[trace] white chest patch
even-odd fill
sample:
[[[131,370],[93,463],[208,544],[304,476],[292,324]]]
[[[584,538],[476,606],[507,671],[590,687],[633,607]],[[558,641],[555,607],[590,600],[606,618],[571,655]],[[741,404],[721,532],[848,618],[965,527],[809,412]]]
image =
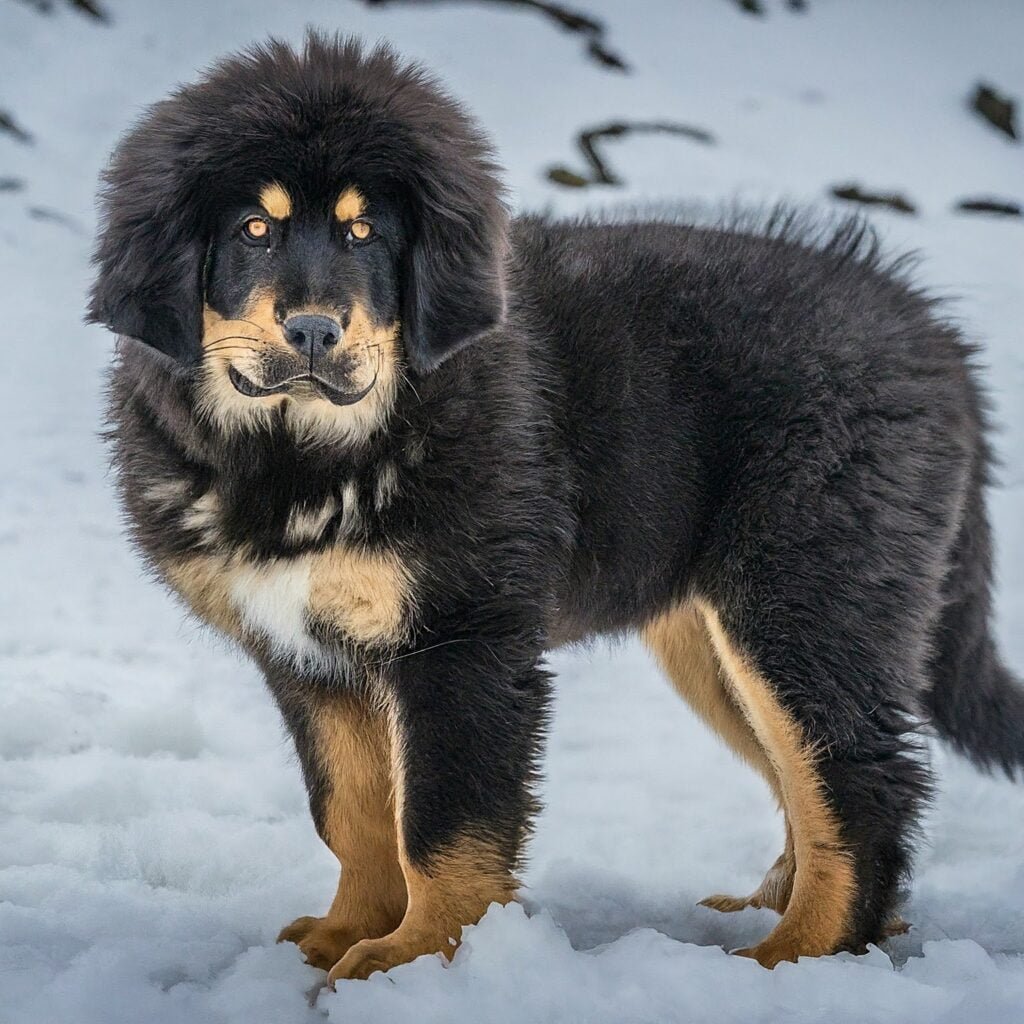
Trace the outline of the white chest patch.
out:
[[[311,587],[311,565],[307,557],[272,562],[265,565],[240,567],[231,575],[230,596],[244,627],[251,632],[265,636],[275,654],[291,659],[299,665],[315,665],[330,660],[330,655],[308,633],[306,619]]]
[[[414,607],[413,578],[409,568],[392,552],[367,553],[339,546],[319,552],[257,564],[202,556],[171,566],[168,577],[201,616],[240,639],[257,638],[267,644],[274,655],[300,669],[331,671],[350,667],[346,645],[335,641],[343,637],[353,643],[394,647],[405,639]],[[310,634],[311,622],[328,631],[328,639]]]

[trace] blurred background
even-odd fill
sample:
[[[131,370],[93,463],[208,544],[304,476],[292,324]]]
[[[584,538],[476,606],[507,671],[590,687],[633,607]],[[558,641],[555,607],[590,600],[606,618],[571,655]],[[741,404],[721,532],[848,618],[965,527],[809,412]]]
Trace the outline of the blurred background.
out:
[[[694,904],[709,892],[750,892],[782,847],[782,827],[763,785],[694,720],[634,642],[556,655],[561,679],[538,828],[521,907],[494,911],[470,934],[451,969],[429,959],[307,999],[321,977],[273,939],[283,922],[325,909],[337,867],[314,833],[292,752],[255,670],[196,626],[144,574],[123,537],[102,442],[103,377],[114,339],[83,323],[97,178],[116,139],[142,108],[222,55],[272,34],[298,42],[307,24],[389,41],[436,72],[493,134],[517,210],[571,213],[620,207],[763,205],[782,199],[832,212],[863,210],[892,250],[920,249],[919,281],[950,299],[949,311],[981,347],[1000,431],[996,441],[1003,464],[991,504],[998,546],[998,631],[1009,662],[1024,674],[1024,63],[1024,2],[1010,0],[363,0],[0,0],[0,303],[4,315],[0,538],[0,1019],[7,1022],[576,1021],[1021,1021],[1024,988],[1024,787],[981,777],[942,750],[934,751],[940,783],[906,916],[915,929],[862,959],[843,956],[768,972],[722,951],[755,941],[773,925],[769,911],[722,917]]]

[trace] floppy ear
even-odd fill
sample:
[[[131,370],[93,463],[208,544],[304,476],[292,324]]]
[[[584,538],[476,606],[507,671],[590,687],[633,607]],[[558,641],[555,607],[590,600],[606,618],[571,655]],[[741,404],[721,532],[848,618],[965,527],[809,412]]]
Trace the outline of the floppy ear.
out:
[[[185,364],[196,363],[201,353],[201,288],[203,255],[197,243],[160,238],[157,232],[140,227],[126,237],[109,224],[97,249],[98,276],[93,288],[88,319],[103,324],[118,334],[137,338]]]
[[[177,173],[177,154],[158,122],[162,104],[124,139],[104,177],[105,187],[101,196],[101,233],[92,259],[98,270],[88,311],[89,321],[101,323],[117,333],[139,339],[187,365],[197,361],[201,354],[202,284],[205,247],[198,231],[199,215]]]
[[[501,321],[506,311],[503,266],[506,245],[504,209],[486,208],[481,212],[460,216],[435,208],[420,212],[417,234],[411,248],[404,306],[403,334],[408,362],[415,372],[424,374],[434,369],[452,354],[474,341]]]

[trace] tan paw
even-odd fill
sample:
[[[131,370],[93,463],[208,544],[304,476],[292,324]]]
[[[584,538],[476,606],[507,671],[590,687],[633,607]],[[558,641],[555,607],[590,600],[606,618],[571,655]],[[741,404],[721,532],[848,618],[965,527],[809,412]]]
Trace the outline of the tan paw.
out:
[[[365,979],[375,972],[388,970],[392,967],[409,962],[425,954],[440,953],[450,960],[457,946],[455,941],[445,936],[417,934],[400,928],[382,938],[362,940],[351,947],[330,970],[327,984],[333,988],[335,981],[343,979]]]
[[[776,861],[767,873],[760,886],[747,897],[738,897],[716,894],[699,901],[699,905],[724,913],[738,912],[748,907],[759,909],[766,908],[774,910],[780,914],[784,914],[791,896],[795,874],[795,865],[791,857],[784,853]]]
[[[794,927],[784,919],[764,940],[752,947],[734,950],[734,955],[746,957],[756,960],[761,966],[771,970],[781,962],[796,962],[798,958],[824,956],[837,952],[840,947],[824,935],[798,926]]]
[[[851,952],[862,954],[867,952],[867,946],[827,948],[812,939],[796,937],[778,929],[755,947],[734,950],[734,955],[752,958],[770,970],[782,962],[794,962],[800,957],[814,957],[828,955],[844,948]],[[911,926],[898,916],[893,916],[886,925],[883,932],[884,937],[907,933]]]
[[[759,893],[756,892],[746,897],[738,897],[721,894],[714,894],[699,901],[698,905],[706,907],[722,913],[732,913],[741,911],[749,907],[760,908],[764,905],[760,902]]]
[[[754,959],[763,967],[771,970],[781,962],[796,962],[799,956],[806,955],[820,955],[804,953],[794,943],[774,941],[770,937],[756,946],[734,950],[733,955]]]
[[[352,930],[332,922],[327,918],[305,916],[297,919],[283,929],[277,938],[277,942],[291,942],[298,945],[305,957],[307,963],[324,970],[330,970],[359,938]]]

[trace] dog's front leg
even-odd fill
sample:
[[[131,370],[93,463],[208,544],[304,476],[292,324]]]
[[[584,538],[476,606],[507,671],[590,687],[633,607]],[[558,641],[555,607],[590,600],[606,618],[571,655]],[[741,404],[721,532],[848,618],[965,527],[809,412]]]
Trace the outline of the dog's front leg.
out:
[[[392,932],[404,917],[407,900],[405,880],[398,857],[395,816],[392,744],[388,714],[365,694],[332,694],[277,673],[270,681],[293,735],[302,764],[314,822],[321,837],[339,860],[341,873],[335,897],[324,917],[302,916],[282,930],[278,940],[296,942],[311,965],[329,971],[354,944],[365,938],[376,938]]]
[[[386,669],[384,704],[389,727],[398,857],[407,888],[407,906],[400,924],[389,934],[356,942],[331,970],[328,981],[363,977],[433,952],[451,959],[465,925],[476,923],[492,903],[506,904],[515,896],[514,872],[535,805],[530,789],[542,740],[548,697],[547,674],[537,666],[538,652],[525,650],[521,640],[505,644],[467,637],[395,659]]]

